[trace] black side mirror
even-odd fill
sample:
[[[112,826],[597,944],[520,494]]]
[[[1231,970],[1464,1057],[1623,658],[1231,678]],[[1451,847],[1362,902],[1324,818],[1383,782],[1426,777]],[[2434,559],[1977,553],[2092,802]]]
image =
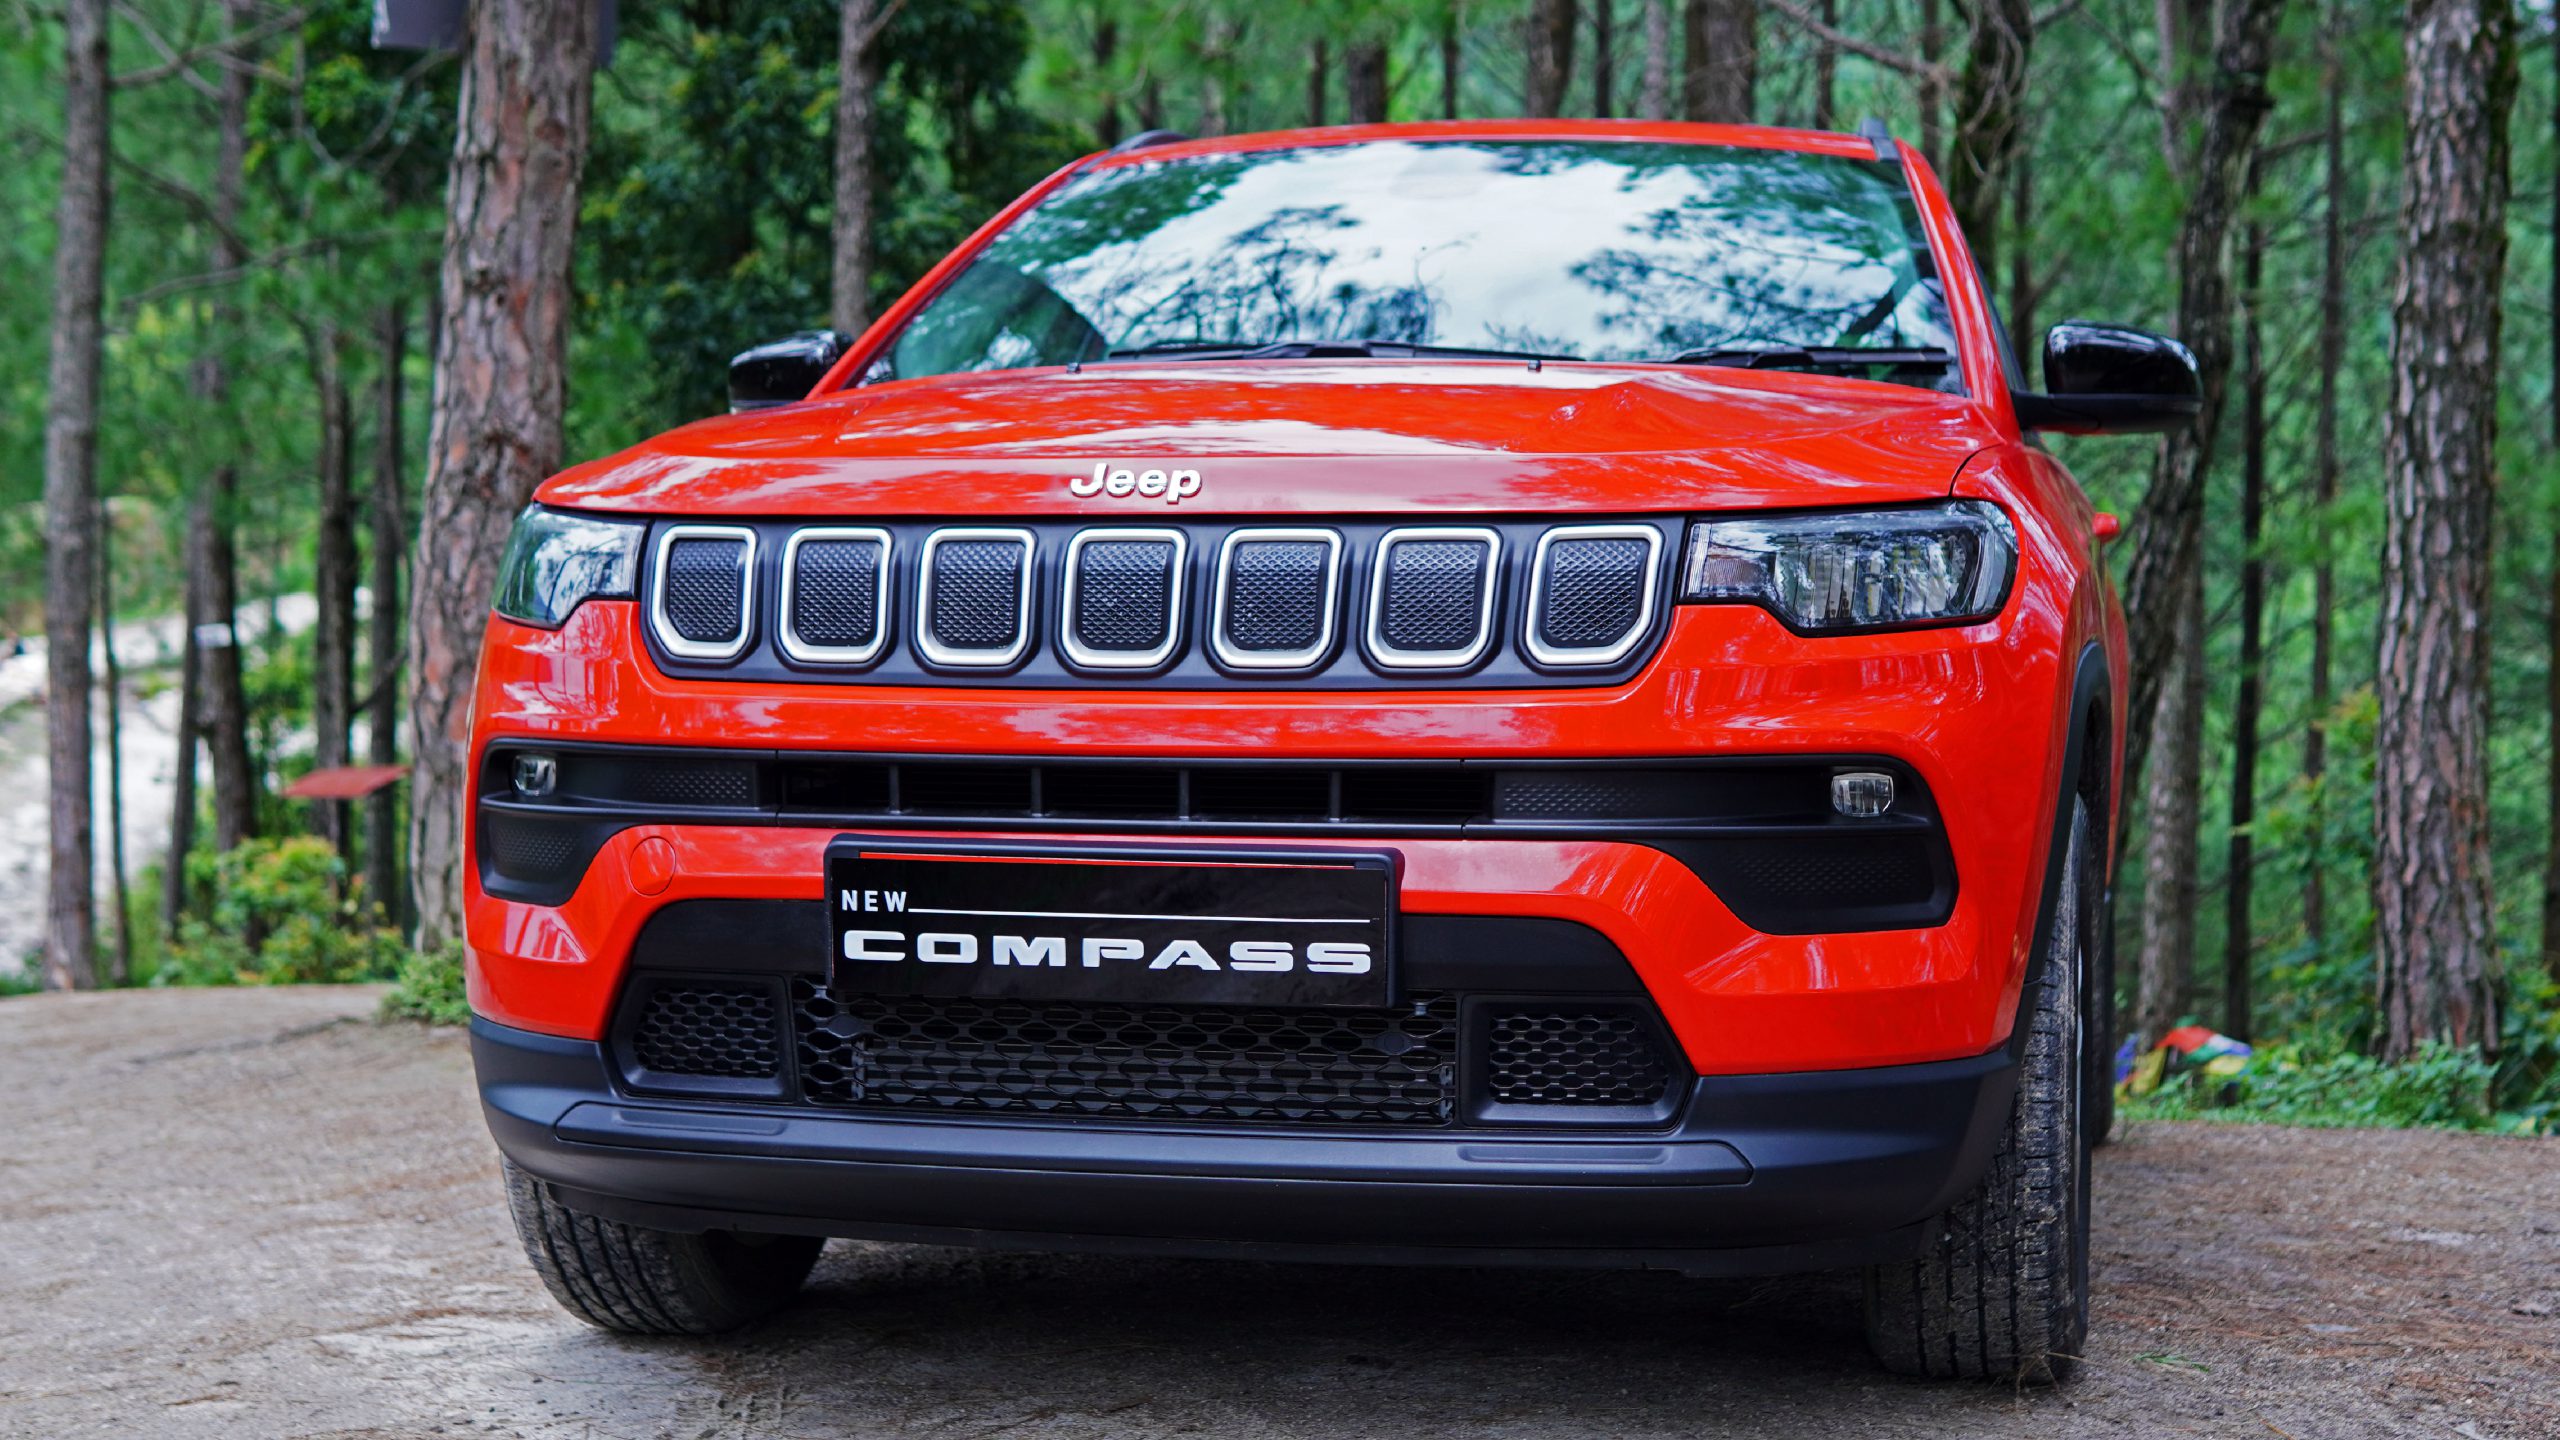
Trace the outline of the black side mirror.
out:
[[[852,337],[832,329],[803,331],[741,352],[730,361],[729,380],[732,413],[759,410],[803,400],[852,342]]]
[[[2068,320],[2047,331],[2044,356],[2045,393],[2013,393],[2013,404],[2022,428],[2084,434],[2146,433],[2176,430],[2191,422],[2201,409],[2201,385],[2194,354],[2180,341],[2137,329]]]

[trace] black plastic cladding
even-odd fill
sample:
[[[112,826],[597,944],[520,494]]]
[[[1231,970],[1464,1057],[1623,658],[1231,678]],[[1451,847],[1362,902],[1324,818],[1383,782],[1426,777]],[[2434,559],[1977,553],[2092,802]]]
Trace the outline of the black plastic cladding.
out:
[[[1623,684],[1651,659],[1669,622],[1685,518],[1559,517],[1462,521],[1502,535],[1493,612],[1494,642],[1473,666],[1447,670],[1372,668],[1362,644],[1371,596],[1369,579],[1382,535],[1412,525],[1412,516],[1351,520],[1288,516],[1196,518],[1133,509],[1126,515],[1002,522],[1034,535],[1032,641],[1021,663],[1005,668],[938,666],[924,660],[916,648],[918,561],[925,539],[937,530],[985,524],[985,520],[962,517],[876,522],[846,518],[732,522],[758,531],[757,564],[766,569],[755,588],[754,641],[732,662],[689,660],[667,653],[651,626],[641,626],[651,658],[664,673],[685,678],[790,683],[913,684],[1083,688],[1120,686],[1143,676],[1171,687],[1359,690],[1595,686]],[[1651,628],[1620,663],[1604,667],[1547,667],[1530,660],[1523,644],[1526,600],[1538,539],[1551,527],[1601,522],[1650,524],[1663,535]],[[1218,551],[1230,531],[1276,529],[1332,529],[1344,540],[1332,645],[1320,661],[1306,669],[1233,670],[1217,663],[1209,646]],[[1165,663],[1147,669],[1078,667],[1060,647],[1068,625],[1060,612],[1067,545],[1080,532],[1180,528],[1189,538],[1180,645]],[[781,559],[796,529],[849,523],[876,525],[893,535],[887,645],[877,660],[863,666],[791,661],[775,644]]]

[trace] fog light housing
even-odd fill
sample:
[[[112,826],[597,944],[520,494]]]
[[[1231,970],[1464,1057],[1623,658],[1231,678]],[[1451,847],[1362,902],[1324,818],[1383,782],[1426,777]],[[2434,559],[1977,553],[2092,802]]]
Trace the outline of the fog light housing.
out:
[[[557,768],[556,757],[544,752],[520,752],[513,757],[512,774],[513,788],[519,797],[533,799],[546,797],[553,793],[556,785]],[[1835,796],[1838,783],[1835,779]]]
[[[1896,801],[1896,779],[1889,773],[1873,771],[1845,771],[1833,774],[1830,785],[1833,807],[1838,814],[1855,819],[1877,818],[1887,813]]]

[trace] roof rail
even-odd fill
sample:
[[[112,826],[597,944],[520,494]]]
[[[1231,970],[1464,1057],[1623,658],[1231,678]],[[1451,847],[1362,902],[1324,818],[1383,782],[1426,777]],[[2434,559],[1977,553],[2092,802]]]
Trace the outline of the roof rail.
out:
[[[1107,154],[1121,154],[1171,144],[1186,142],[1194,138],[1187,134],[1169,129],[1150,129],[1128,137],[1109,147]]]
[[[1856,134],[1870,142],[1876,160],[1890,163],[1899,161],[1900,154],[1890,130],[1881,118],[1869,115],[1860,121]]]

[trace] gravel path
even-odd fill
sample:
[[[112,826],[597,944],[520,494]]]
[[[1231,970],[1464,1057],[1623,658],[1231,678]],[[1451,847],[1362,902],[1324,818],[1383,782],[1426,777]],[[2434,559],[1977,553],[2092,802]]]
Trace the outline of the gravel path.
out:
[[[723,1343],[631,1342],[590,1333],[553,1309],[514,1249],[458,1035],[371,1024],[372,990],[319,988],[38,997],[0,1002],[0,1085],[12,1118],[0,1138],[0,1436],[1393,1436],[2560,1436],[2560,1143],[2472,1136],[2167,1125],[2137,1127],[2099,1165],[2096,1324],[2087,1374],[2058,1395],[1899,1383],[1873,1372],[1857,1342],[1853,1280],[1705,1283],[1657,1275],[1394,1271],[1022,1256],[837,1244],[804,1304],[747,1336]]]

